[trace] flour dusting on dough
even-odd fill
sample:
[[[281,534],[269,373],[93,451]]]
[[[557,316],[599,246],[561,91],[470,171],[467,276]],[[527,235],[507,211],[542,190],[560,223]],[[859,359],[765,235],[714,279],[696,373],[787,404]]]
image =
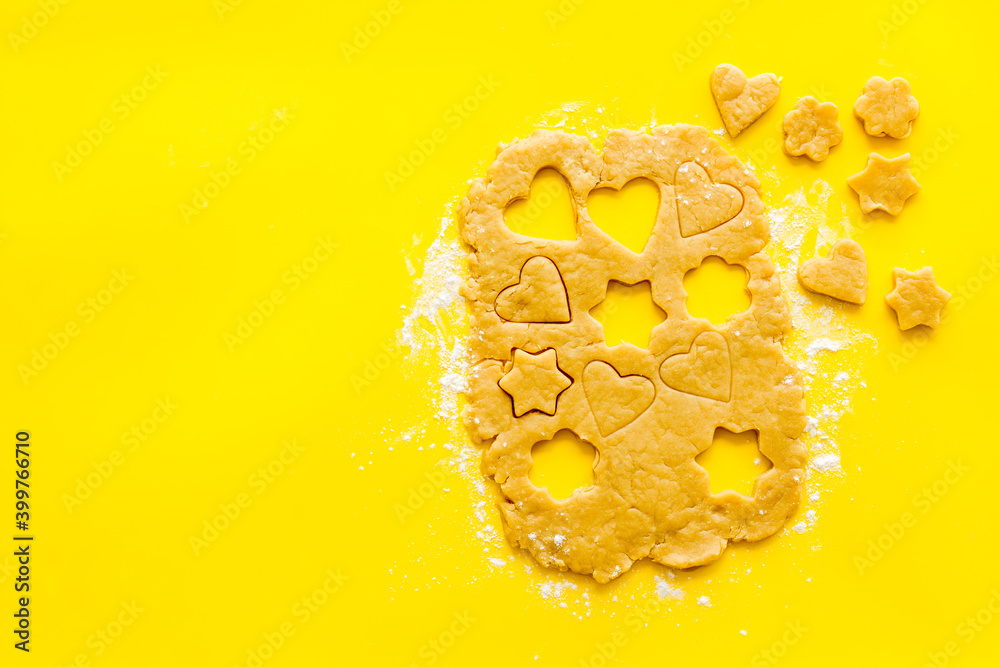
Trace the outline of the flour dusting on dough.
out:
[[[838,302],[824,296],[806,293],[798,284],[797,270],[802,261],[819,255],[840,238],[851,238],[853,230],[845,204],[832,200],[833,189],[824,179],[816,179],[809,189],[801,188],[769,205],[772,240],[767,249],[779,270],[793,321],[793,330],[784,343],[786,351],[804,375],[807,391],[808,418],[803,440],[811,454],[809,490],[842,474],[840,449],[837,440],[838,420],[851,410],[852,398],[858,391],[867,387],[858,368],[864,359],[878,354],[878,340],[857,326],[854,315],[858,307]],[[764,194],[780,191],[780,186],[773,172],[767,172]]]

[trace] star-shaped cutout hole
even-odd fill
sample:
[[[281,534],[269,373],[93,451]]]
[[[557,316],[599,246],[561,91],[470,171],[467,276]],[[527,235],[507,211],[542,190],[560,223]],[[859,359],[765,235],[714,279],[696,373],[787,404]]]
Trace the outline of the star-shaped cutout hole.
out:
[[[894,289],[886,297],[886,302],[896,313],[900,330],[907,330],[922,324],[934,328],[940,323],[940,312],[952,295],[937,285],[931,267],[925,267],[914,272],[899,268],[893,269]]]
[[[878,208],[892,215],[898,215],[906,199],[918,192],[921,188],[908,169],[910,158],[909,153],[890,159],[873,152],[869,156],[865,169],[847,179],[848,185],[858,193],[862,210],[867,214]]]
[[[572,384],[572,379],[558,367],[556,351],[550,348],[537,353],[531,353],[519,348],[515,348],[510,369],[499,381],[499,385],[512,399],[515,418],[519,417],[533,410],[537,410],[551,416],[555,415],[558,396]]]

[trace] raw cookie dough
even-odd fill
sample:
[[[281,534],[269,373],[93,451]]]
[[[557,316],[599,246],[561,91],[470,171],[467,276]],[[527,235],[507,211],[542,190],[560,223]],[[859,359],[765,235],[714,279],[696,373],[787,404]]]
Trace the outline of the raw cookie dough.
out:
[[[688,568],[717,560],[729,541],[757,541],[778,531],[797,508],[805,475],[806,451],[798,439],[806,423],[802,376],[783,354],[781,342],[791,323],[774,265],[762,251],[770,235],[758,179],[702,127],[658,126],[648,132],[610,131],[600,155],[585,137],[544,129],[502,148],[484,177],[474,180],[458,212],[461,238],[469,247],[470,280],[463,286],[471,317],[469,399],[464,419],[474,442],[485,444],[483,470],[499,483],[504,498],[499,504],[507,537],[545,566],[592,575],[599,582],[611,581],[644,557],[671,567]],[[598,186],[618,189],[637,176],[651,179],[661,190],[657,219],[643,252],[636,255],[595,226],[586,209],[587,195]],[[546,166],[557,169],[569,184],[576,212],[576,240],[548,240],[515,234],[504,224],[503,211],[512,201],[527,196],[534,175]],[[746,268],[751,306],[719,326],[687,314],[683,277],[710,255]],[[567,428],[599,451],[592,484],[560,500],[530,482],[532,446]],[[611,280],[627,284],[650,281],[652,297],[668,318],[654,329],[646,349],[627,344],[607,346],[602,325],[588,313],[603,300]],[[758,431],[760,451],[774,466],[756,478],[750,498],[731,491],[712,494],[707,471],[695,462],[720,427],[733,432]],[[537,321],[513,321],[497,311],[507,289],[524,282],[526,265],[534,258],[543,258],[557,268],[536,273],[537,294],[567,294],[569,323],[541,322],[561,300],[545,296],[543,309],[523,300],[515,310]],[[531,354],[554,384],[543,395],[538,368],[522,367]],[[686,199],[696,192],[714,203],[707,207]]]
[[[952,295],[939,287],[936,282],[931,267],[924,267],[917,271],[913,272],[900,268],[893,268],[894,289],[886,297],[886,302],[896,313],[900,330],[907,330],[922,324],[934,329],[940,322],[940,312]]]
[[[820,103],[813,97],[807,96],[800,99],[794,109],[785,114],[782,127],[785,138],[783,145],[785,152],[792,156],[800,156],[804,154],[813,161],[821,161],[826,158],[831,147],[841,143],[843,135],[842,129],[838,121],[838,112],[835,104],[828,102]]]
[[[748,79],[740,69],[733,65],[724,63],[717,66],[713,72],[710,81],[710,88],[714,97],[727,131],[734,138],[743,130],[757,120],[777,99],[780,89],[778,78],[772,73],[760,74]]]
[[[905,79],[897,77],[890,81],[875,75],[864,84],[862,95],[855,101],[854,110],[857,117],[863,121],[865,131],[872,136],[888,136],[899,139],[909,136],[912,126],[912,121],[919,115],[919,104],[911,92],[910,85]]]
[[[872,151],[869,156],[865,169],[847,179],[848,185],[858,193],[861,207],[864,213],[869,213],[876,209],[880,209],[892,215],[898,215],[901,211],[906,199],[920,191],[921,187],[908,170],[910,154],[906,153],[890,160]]]
[[[865,304],[868,286],[868,275],[865,254],[860,244],[850,239],[841,239],[836,242],[826,257],[815,257],[804,262],[798,269],[798,280],[803,287],[810,291],[827,295],[840,300],[856,304]]]

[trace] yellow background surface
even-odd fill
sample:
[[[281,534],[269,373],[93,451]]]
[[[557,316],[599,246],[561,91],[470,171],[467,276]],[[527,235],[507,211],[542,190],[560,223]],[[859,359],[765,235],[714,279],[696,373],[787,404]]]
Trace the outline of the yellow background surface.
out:
[[[996,3],[883,0],[832,4],[749,0],[681,3],[580,0],[498,3],[185,0],[160,4],[104,0],[7,0],[0,11],[0,126],[5,129],[0,174],[0,303],[3,325],[0,431],[8,449],[0,502],[1,665],[394,665],[913,664],[994,665],[1000,648],[997,548],[996,474],[1000,459],[989,425],[996,414],[998,288],[993,267],[1000,240],[993,203],[1000,52]],[[796,521],[817,512],[803,535],[788,529],[756,545],[733,545],[717,563],[675,576],[684,601],[658,600],[654,578],[667,572],[645,561],[611,584],[545,571],[497,538],[485,542],[474,533],[500,523],[489,501],[476,519],[475,448],[436,415],[433,358],[411,358],[395,343],[427,251],[451,205],[492,159],[497,144],[559,122],[602,138],[607,129],[686,121],[721,128],[706,80],[719,61],[783,77],[779,103],[736,140],[719,140],[760,174],[770,207],[821,177],[832,186],[831,206],[843,206],[868,254],[871,288],[867,306],[833,309],[872,342],[839,352],[863,382],[836,428],[844,473],[817,477]],[[13,449],[17,430],[31,433],[31,653],[14,650]],[[915,155],[923,188],[897,218],[863,218],[845,179],[862,168],[869,150]],[[911,137],[900,141],[868,138],[849,111],[865,80],[875,75],[908,77],[922,108]],[[881,298],[891,289],[891,268],[928,266],[955,297],[935,333],[900,333]],[[781,116],[805,93],[838,103],[845,141],[820,165],[782,155]],[[418,167],[392,187],[385,176],[431,141]],[[546,598],[542,586],[561,582],[577,587]],[[440,480],[420,503],[411,500],[429,478]],[[817,377],[809,401],[830,388]],[[472,474],[453,463],[465,451]]]

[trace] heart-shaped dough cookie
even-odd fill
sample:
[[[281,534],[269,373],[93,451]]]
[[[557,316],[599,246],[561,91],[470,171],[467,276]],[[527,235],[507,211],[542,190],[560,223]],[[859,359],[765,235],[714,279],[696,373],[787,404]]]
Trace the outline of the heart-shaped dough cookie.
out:
[[[860,305],[865,302],[868,285],[867,265],[864,251],[860,244],[850,239],[841,239],[836,242],[826,257],[811,258],[798,267],[798,279],[801,285],[808,290],[827,295],[840,300]]]
[[[726,129],[733,138],[754,122],[769,108],[775,103],[780,91],[779,81],[773,73],[760,74],[748,79],[740,69],[733,65],[724,63],[717,66],[713,72],[710,81],[710,87]]]
[[[685,162],[679,166],[675,175],[675,195],[680,229],[682,237],[688,237],[708,231],[732,219],[743,209],[743,195],[737,187],[723,183],[714,183],[705,168],[695,162]]]
[[[585,368],[583,374],[583,384],[587,400],[602,436],[607,436],[619,430],[634,421],[652,405],[656,393],[652,381],[641,375],[631,375],[621,376],[613,366],[603,361],[592,361]]]
[[[500,318],[509,322],[532,323],[570,323],[570,310],[565,286],[557,267],[551,259],[539,255],[527,260],[521,269],[519,282],[506,288],[500,292],[495,301],[495,311]]]
[[[731,390],[731,365],[727,343],[722,335],[713,331],[707,331],[696,337],[689,352],[672,355],[665,360],[660,368],[660,375],[666,385],[678,391],[718,401],[729,401]]]

